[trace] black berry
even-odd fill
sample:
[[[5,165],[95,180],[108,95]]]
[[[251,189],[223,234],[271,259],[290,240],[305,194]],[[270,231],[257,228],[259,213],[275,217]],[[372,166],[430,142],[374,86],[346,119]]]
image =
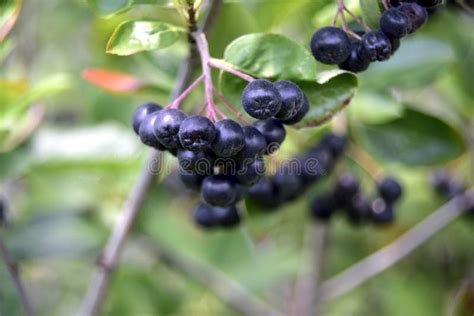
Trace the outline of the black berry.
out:
[[[216,157],[213,153],[209,151],[205,151],[195,152],[184,149],[179,149],[177,153],[178,162],[180,167],[183,171],[187,171],[191,172],[195,174],[204,175],[209,175],[212,173]]]
[[[388,204],[382,199],[377,199],[372,203],[371,207],[371,211],[370,216],[373,222],[377,224],[383,224],[381,225],[389,224],[393,222],[395,217],[394,210],[392,206]]]
[[[295,168],[293,164],[289,163],[288,165],[282,166],[278,169],[274,176],[271,179],[274,183],[279,193],[279,197],[284,201],[290,201],[300,196],[303,192],[305,188],[299,173]]]
[[[202,151],[210,148],[213,141],[216,135],[216,130],[214,124],[207,118],[203,116],[196,115],[185,118],[181,125],[179,131],[179,137],[182,147],[191,151]]]
[[[300,122],[306,115],[309,111],[310,106],[308,97],[303,93],[303,103],[301,107],[297,112],[292,118],[285,120],[281,120],[283,124],[288,125],[292,125]]]
[[[258,182],[262,178],[265,173],[266,169],[263,159],[256,159],[250,163],[245,163],[237,170],[236,177],[240,184],[246,186],[251,186]]]
[[[178,135],[181,123],[183,122],[186,117],[186,114],[179,110],[175,109],[164,109],[156,113],[158,114],[154,123],[155,135],[162,145],[169,149],[173,149],[181,147]]]
[[[213,207],[212,209],[213,215],[219,225],[223,227],[233,227],[239,224],[241,220],[240,216],[235,206],[231,206],[229,207]]]
[[[266,147],[267,143],[265,138],[259,130],[256,127],[248,125],[250,126],[244,126],[243,129],[245,144],[242,150],[236,155],[236,159],[237,159],[243,162],[251,161],[264,154]]]
[[[392,178],[384,178],[378,185],[378,191],[380,195],[388,204],[392,204],[393,203],[401,197],[402,193],[402,188],[399,182]]]
[[[430,8],[433,7],[440,5],[442,2],[442,0],[418,0],[417,3],[421,6]]]
[[[358,179],[354,175],[350,173],[345,173],[340,176],[334,190],[334,196],[339,206],[344,207],[350,204],[353,197],[359,192],[359,188],[360,184]]]
[[[159,113],[160,112],[156,111],[146,116],[140,124],[139,131],[138,136],[139,134],[141,140],[144,145],[150,146],[158,150],[163,151],[167,149],[160,143],[155,134],[155,128],[154,124],[156,120]]]
[[[271,154],[277,151],[279,147],[284,140],[286,136],[286,131],[281,121],[274,119],[267,120],[259,120],[254,123],[254,125],[262,134],[265,138],[267,143],[266,154]]]
[[[368,69],[370,65],[370,60],[366,58],[362,58],[360,54],[359,53],[360,42],[353,42],[351,45],[351,51],[349,56],[343,63],[339,64],[339,68],[345,70],[357,73],[364,71]]]
[[[301,89],[297,85],[290,81],[286,80],[276,81],[275,85],[281,97],[282,101],[281,110],[274,116],[281,120],[287,120],[292,118],[296,115],[303,105],[304,99],[304,95]]]
[[[228,119],[224,119],[219,121],[215,123],[216,133],[216,137],[215,137],[211,147],[215,154],[221,157],[231,157],[237,154],[241,150],[242,150],[245,144],[245,139],[243,130],[241,126],[236,122],[232,120]]]
[[[340,157],[346,148],[347,146],[348,141],[346,136],[329,133],[330,134],[327,134],[322,138],[320,143],[322,147],[326,148],[330,151],[334,158]]]
[[[180,172],[179,174],[181,182],[188,188],[195,191],[200,191],[201,189],[202,183],[207,176],[208,175],[201,175],[193,173],[187,172]]]
[[[329,220],[336,210],[337,209],[337,205],[332,194],[325,194],[320,196],[319,196],[314,199],[311,204],[311,215],[316,219],[323,220]]]
[[[368,198],[359,193],[353,196],[345,208],[348,217],[350,222],[354,224],[358,224],[371,216],[371,203]]]
[[[248,189],[246,197],[250,202],[263,209],[269,209],[276,208],[280,204],[280,200],[278,197],[278,190],[273,182],[267,177],[263,177],[255,184]]]
[[[201,190],[204,201],[211,205],[216,206],[227,207],[235,203],[237,199],[238,194],[236,184],[229,177],[222,175],[215,175],[206,177],[202,184],[202,190]]]
[[[241,99],[242,104],[246,112],[251,116],[258,119],[267,119],[272,117],[280,111],[282,103],[281,97],[277,89],[273,83],[267,80],[258,79],[249,83],[243,91]]]
[[[305,183],[309,184],[320,179],[323,175],[328,173],[332,168],[334,161],[332,155],[328,149],[322,146],[318,146],[309,150],[303,162],[302,177]]]
[[[388,37],[379,31],[374,32],[367,32],[362,38],[360,43],[359,52],[360,57],[366,60],[370,60],[371,62],[378,61],[382,61],[386,60],[391,56],[392,52],[391,42]]]
[[[209,205],[204,203],[200,203],[197,207],[194,213],[194,220],[196,224],[205,229],[213,228],[214,227],[218,225],[218,221],[214,213],[213,207]]]
[[[406,14],[408,17],[411,23],[411,29],[410,29],[409,33],[413,33],[414,32],[418,29],[427,21],[428,15],[428,14],[427,10],[423,7],[415,3],[402,3],[397,9]]]
[[[408,34],[412,27],[411,22],[408,16],[402,11],[398,9],[394,8],[389,8],[391,9],[386,10],[380,19],[380,28],[382,32],[390,38],[401,38]]]
[[[160,105],[150,102],[149,103],[145,103],[141,105],[134,111],[132,121],[132,125],[133,129],[138,136],[139,134],[139,128],[144,119],[150,114],[158,111],[162,109]]]
[[[394,38],[389,38],[392,46],[392,56],[400,47],[401,43],[400,39]]]
[[[350,53],[350,40],[347,34],[342,30],[336,27],[324,27],[315,32],[311,40],[311,51],[316,60],[325,64],[339,64],[345,61],[348,57]]]

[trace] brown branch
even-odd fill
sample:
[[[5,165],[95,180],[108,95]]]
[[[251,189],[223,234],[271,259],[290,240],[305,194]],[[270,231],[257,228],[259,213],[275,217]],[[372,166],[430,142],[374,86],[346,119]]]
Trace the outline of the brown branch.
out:
[[[138,242],[157,257],[164,263],[170,267],[188,275],[194,280],[200,283],[205,287],[209,288],[216,296],[233,309],[247,316],[282,316],[282,314],[274,309],[266,303],[262,301],[243,287],[237,282],[231,279],[222,272],[199,261],[188,256],[182,256],[172,251],[158,245],[157,243],[146,238],[139,238]]]
[[[434,235],[465,212],[469,199],[474,198],[474,189],[472,188],[464,194],[455,197],[393,242],[323,283],[321,292],[323,295],[322,300],[328,300],[333,299],[345,294],[361,284],[374,277],[392,266],[407,256],[430,239]]]
[[[320,223],[316,222],[311,224],[307,229],[307,234],[304,247],[303,260],[303,268],[296,284],[294,293],[290,308],[289,314],[295,316],[313,316],[320,315],[320,299],[322,291],[320,287],[321,279],[324,267],[324,261],[326,250],[328,245],[329,225],[326,223]]]
[[[17,262],[15,261],[5,245],[0,238],[0,256],[4,261],[8,271],[17,291],[19,299],[21,303],[26,315],[31,316],[35,315],[31,304],[25,289],[24,285],[20,276]]]
[[[82,306],[82,315],[98,315],[102,306],[109,288],[112,275],[118,261],[126,238],[136,218],[139,211],[142,207],[155,179],[157,167],[161,159],[161,152],[153,151],[147,163],[142,171],[141,175],[135,187],[123,208],[121,216],[115,226],[99,261],[99,265],[97,270],[94,274]],[[196,50],[192,45],[190,51],[190,55],[180,71],[175,88],[170,99],[173,100],[181,94],[186,88],[193,74],[195,68]],[[217,14],[216,10],[221,6],[222,0],[216,0],[211,3],[210,9],[203,22],[203,30],[209,29],[211,22]],[[195,29],[195,23],[191,23],[189,28],[191,31]]]

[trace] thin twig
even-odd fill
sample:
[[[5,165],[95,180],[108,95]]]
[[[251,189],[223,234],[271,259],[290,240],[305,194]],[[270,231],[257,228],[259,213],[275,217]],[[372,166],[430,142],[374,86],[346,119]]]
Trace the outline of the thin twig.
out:
[[[121,216],[116,224],[101,256],[98,268],[93,277],[83,303],[81,315],[93,316],[98,315],[102,306],[109,288],[110,283],[113,272],[116,266],[126,238],[132,226],[139,211],[143,205],[147,195],[151,188],[157,173],[153,171],[156,170],[161,160],[161,154],[157,151],[153,151],[147,163],[144,168],[138,181],[122,210]],[[171,100],[173,100],[181,94],[185,89],[195,69],[195,62],[197,50],[192,46],[190,48],[190,55],[182,67],[178,76],[176,87],[172,94]],[[203,21],[203,30],[207,31],[212,20],[214,20],[217,14],[216,10],[222,5],[222,0],[214,0],[211,4],[209,11]],[[189,26],[190,30],[195,30],[196,26],[193,23]],[[195,12],[193,10],[189,10],[192,16]],[[190,20],[195,21],[194,17]]]
[[[307,230],[304,246],[303,261],[303,267],[296,284],[292,301],[290,304],[290,315],[297,316],[316,316],[321,314],[320,298],[322,294],[320,287],[321,278],[324,267],[324,259],[328,243],[329,227],[328,223],[318,223],[311,223]]]
[[[364,170],[370,177],[376,181],[380,179],[383,176],[384,172],[383,168],[366,152],[359,147],[355,143],[350,143],[349,149],[345,155],[352,160]]]
[[[210,66],[221,70],[229,73],[233,75],[249,82],[251,82],[255,80],[255,78],[249,75],[234,68],[222,60],[211,58],[209,62]]]
[[[4,261],[8,271],[17,291],[19,299],[26,315],[31,316],[35,315],[31,304],[25,289],[24,285],[20,276],[17,262],[13,258],[6,246],[0,238],[0,255],[3,260]]]
[[[164,263],[171,267],[187,274],[194,280],[200,283],[205,287],[209,288],[215,295],[232,308],[241,313],[248,316],[284,316],[280,312],[259,299],[237,282],[227,276],[222,272],[218,270],[214,267],[210,267],[203,263],[189,256],[185,256],[179,255],[175,252],[158,245],[157,243],[146,238],[140,238],[138,241],[160,259]]]
[[[215,89],[214,88],[214,92],[215,94],[227,108],[241,120],[246,123],[251,125],[251,121],[245,118],[241,112],[226,98],[223,95],[219,90]]]
[[[328,300],[333,299],[345,294],[356,287],[389,268],[410,254],[427,241],[434,235],[462,214],[468,202],[469,198],[473,198],[474,193],[474,189],[472,188],[461,195],[457,196],[448,202],[425,219],[393,242],[323,283],[321,292],[324,300]]]
[[[177,108],[180,106],[181,102],[185,100],[188,95],[193,91],[193,89],[197,87],[197,85],[203,81],[204,77],[202,74],[201,76],[197,78],[194,82],[189,85],[189,87],[184,90],[180,96],[179,96],[171,103],[170,108]]]

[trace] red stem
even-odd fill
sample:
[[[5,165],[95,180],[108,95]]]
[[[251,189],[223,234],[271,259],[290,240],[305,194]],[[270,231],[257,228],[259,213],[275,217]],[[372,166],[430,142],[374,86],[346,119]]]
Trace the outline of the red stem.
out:
[[[213,59],[210,59],[209,64],[210,66],[221,70],[232,74],[240,78],[249,82],[251,82],[255,80],[255,78],[232,67],[221,60],[215,59],[211,58]]]
[[[226,98],[221,94],[219,90],[215,89],[214,88],[214,92],[217,97],[221,100],[223,104],[227,106],[232,113],[233,113],[240,119],[244,122],[248,124],[252,123],[244,117],[240,111]]]
[[[193,90],[196,86],[204,80],[204,76],[202,75],[197,79],[185,89],[181,95],[172,102],[169,106],[171,108],[179,108],[179,107],[181,103]]]

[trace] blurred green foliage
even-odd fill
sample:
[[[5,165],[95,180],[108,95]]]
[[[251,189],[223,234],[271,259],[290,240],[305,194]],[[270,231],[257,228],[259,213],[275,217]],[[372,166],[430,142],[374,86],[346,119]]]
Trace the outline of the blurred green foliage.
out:
[[[105,54],[106,43],[117,25],[128,20],[156,20],[184,27],[183,19],[163,1],[117,1],[110,7],[110,1],[25,1],[17,24],[7,40],[0,43],[0,141],[2,145],[25,124],[31,128],[27,113],[37,105],[45,109],[41,124],[0,153],[0,193],[10,202],[9,226],[0,233],[21,264],[27,288],[40,315],[69,315],[77,312],[99,253],[144,163],[148,150],[140,145],[129,125],[132,110],[142,102],[150,100],[166,105],[178,68],[186,54],[186,42],[184,36],[169,48],[123,57]],[[406,194],[397,209],[397,222],[389,228],[353,227],[343,218],[336,218],[331,228],[331,244],[327,254],[325,277],[333,275],[392,241],[443,203],[431,190],[427,178],[434,165],[451,167],[468,185],[473,185],[472,135],[474,107],[474,31],[474,18],[452,5],[440,9],[420,32],[403,41],[400,51],[388,62],[372,65],[369,71],[359,76],[359,92],[347,110],[352,141],[374,155],[387,173],[402,179]],[[308,221],[307,210],[310,197],[331,184],[332,178],[320,184],[298,201],[273,214],[250,213],[243,229],[208,233],[198,230],[191,221],[191,212],[198,198],[191,195],[179,198],[167,179],[162,179],[153,188],[134,228],[113,283],[105,314],[118,315],[236,315],[203,286],[160,261],[142,247],[137,237],[146,236],[162,247],[183,256],[195,259],[224,272],[257,296],[267,299],[276,307],[285,308],[285,296],[300,267],[303,228]],[[463,218],[450,225],[426,245],[391,269],[325,306],[326,315],[442,315],[472,264],[473,220]],[[295,49],[304,51],[314,30],[326,24],[335,7],[333,0],[243,0],[226,1],[209,39],[211,55],[222,59],[227,45],[242,35],[261,32],[280,33],[296,42]],[[109,93],[89,84],[80,75],[85,68],[108,69],[130,74],[159,88],[131,93]],[[0,315],[20,315],[22,311],[4,265],[0,263]],[[290,131],[282,156],[294,154],[317,140],[330,124],[314,128]],[[314,102],[331,105],[347,91],[332,90],[319,94],[309,86],[306,91],[314,93]],[[365,187],[373,191],[373,181],[351,159],[345,159],[340,169],[350,169],[361,176]],[[203,95],[194,92],[186,107],[198,105]],[[227,82],[225,92],[231,96],[240,82]],[[249,248],[246,234],[250,234],[256,245],[256,253]],[[333,87],[339,90],[344,82],[356,81],[351,74],[342,74],[349,77]],[[321,73],[329,67],[317,64],[317,72]],[[356,1],[350,1],[350,7],[360,12]],[[165,6],[132,5],[159,2]],[[173,167],[173,159],[166,157],[166,164]],[[237,64],[244,62],[225,55]],[[258,70],[243,68],[251,73]]]

